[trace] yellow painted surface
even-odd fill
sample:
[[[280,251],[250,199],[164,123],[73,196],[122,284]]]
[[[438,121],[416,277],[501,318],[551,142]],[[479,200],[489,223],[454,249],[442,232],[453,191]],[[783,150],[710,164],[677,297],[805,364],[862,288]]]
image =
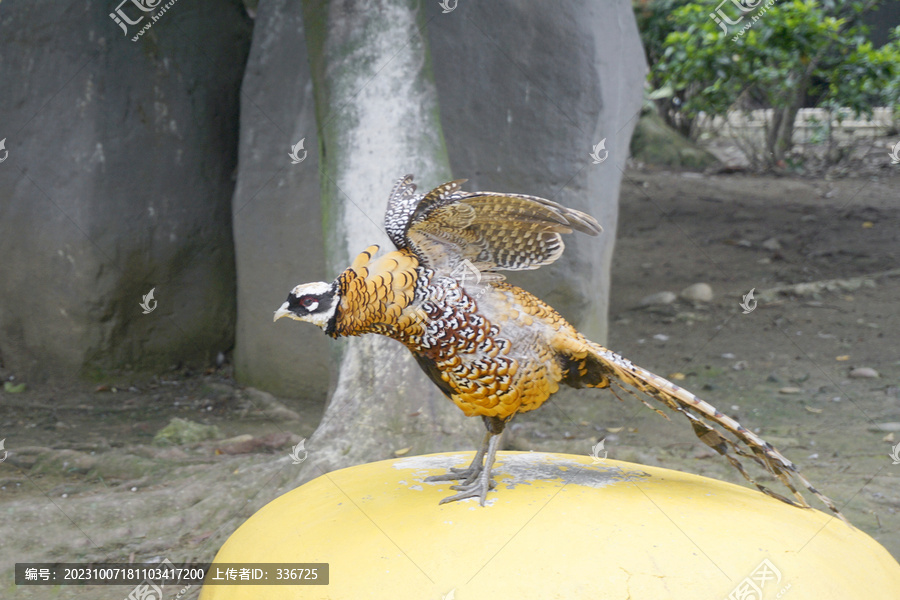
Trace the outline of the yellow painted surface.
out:
[[[500,482],[485,508],[470,500],[439,506],[437,501],[452,493],[448,483],[424,483],[423,477],[468,464],[472,453],[442,454],[402,458],[348,468],[324,475],[272,501],[241,526],[222,547],[215,562],[329,562],[329,586],[205,586],[201,600],[279,599],[504,600],[508,599],[713,600],[760,597],[731,594],[743,586],[763,584],[761,600],[851,600],[900,599],[900,566],[885,549],[867,535],[820,511],[797,509],[747,488],[679,472],[610,460],[595,461],[589,456],[511,452],[499,454],[494,478]]]

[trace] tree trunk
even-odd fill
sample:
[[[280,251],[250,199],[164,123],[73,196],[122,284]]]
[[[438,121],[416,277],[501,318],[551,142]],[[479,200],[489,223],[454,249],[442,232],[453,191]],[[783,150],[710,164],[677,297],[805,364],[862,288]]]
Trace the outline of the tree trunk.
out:
[[[779,164],[787,156],[793,145],[793,136],[795,119],[802,105],[811,80],[812,74],[819,61],[818,56],[811,61],[800,75],[797,85],[793,88],[789,103],[785,106],[773,109],[773,119],[768,131],[766,140],[767,164],[771,167]],[[776,104],[769,102],[773,107]]]
[[[797,91],[790,105],[779,109],[775,109],[776,117],[770,130],[767,142],[767,151],[769,159],[769,167],[780,164],[790,151],[793,144],[792,139],[793,135],[795,118],[801,106],[806,86]]]
[[[319,131],[320,173],[329,278],[338,275],[368,244],[379,243],[383,252],[393,249],[382,227],[389,190],[396,179],[411,172],[422,190],[451,179],[446,150],[441,132],[436,92],[430,69],[423,14],[418,0],[385,0],[363,3],[350,0],[334,0],[326,2],[304,1],[304,18],[310,58]],[[368,335],[343,342],[336,387],[324,415],[308,446],[310,459],[300,474],[301,481],[339,467],[392,457],[397,450],[408,447],[416,454],[446,449],[453,441],[446,436],[455,436],[456,443],[473,448],[481,436],[481,420],[464,419],[455,406],[425,377],[409,352],[398,343],[380,336]],[[468,430],[471,441],[458,434]]]

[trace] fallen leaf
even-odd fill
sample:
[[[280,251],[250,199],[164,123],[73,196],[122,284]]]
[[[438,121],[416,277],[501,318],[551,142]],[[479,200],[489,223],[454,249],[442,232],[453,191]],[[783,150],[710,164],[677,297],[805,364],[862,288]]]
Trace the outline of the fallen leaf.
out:
[[[836,361],[846,361],[850,359],[850,355],[840,355],[835,358]]]
[[[818,414],[823,412],[823,409],[819,408],[814,408],[809,406],[805,406],[805,409],[809,412],[813,413]]]
[[[888,433],[882,440],[882,441],[889,442],[894,442],[895,438],[894,433]]]
[[[872,228],[874,227],[874,223],[870,221],[866,221],[862,223],[862,228],[869,229],[867,228]]]
[[[680,372],[676,372],[669,374],[669,378],[674,380],[681,381],[685,379],[686,378],[685,374],[684,374]]]
[[[402,456],[407,454],[411,449],[411,447],[407,447],[394,451],[394,455],[397,456]]]
[[[612,428],[606,427],[606,431],[610,433],[618,433],[624,430],[624,427],[618,427]]]

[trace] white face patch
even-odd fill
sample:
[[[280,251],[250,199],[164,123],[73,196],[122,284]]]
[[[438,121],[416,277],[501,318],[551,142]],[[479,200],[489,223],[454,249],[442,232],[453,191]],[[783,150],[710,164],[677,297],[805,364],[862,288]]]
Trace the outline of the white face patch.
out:
[[[323,329],[327,328],[328,323],[334,315],[335,313],[338,302],[338,298],[331,298],[332,305],[328,309],[307,315],[300,319],[314,324]],[[318,307],[318,303],[315,303],[315,308],[311,308],[308,310],[314,310]]]
[[[285,316],[295,320],[310,322],[324,329],[335,313],[339,298],[328,295],[332,288],[332,283],[319,282],[297,285],[291,292],[294,299],[289,298],[290,302],[285,302],[275,314],[275,319]],[[299,315],[289,309],[289,305],[296,307],[299,303],[299,308],[295,308]]]
[[[331,289],[331,284],[323,282],[311,282],[313,283],[302,284],[295,287],[291,293],[298,298],[304,295],[321,295],[326,293]]]

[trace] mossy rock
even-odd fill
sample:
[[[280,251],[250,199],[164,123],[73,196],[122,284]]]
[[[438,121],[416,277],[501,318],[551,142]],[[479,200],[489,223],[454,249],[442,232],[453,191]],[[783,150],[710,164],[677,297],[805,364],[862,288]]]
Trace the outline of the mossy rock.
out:
[[[170,423],[156,434],[153,440],[154,444],[163,446],[168,445],[178,445],[198,443],[203,441],[215,439],[220,439],[224,436],[216,425],[204,425],[176,417],[171,419]]]
[[[638,121],[631,140],[631,153],[634,158],[647,164],[671,167],[679,167],[702,170],[714,165],[719,161],[714,156],[685,137],[669,126],[655,110],[645,110]]]

